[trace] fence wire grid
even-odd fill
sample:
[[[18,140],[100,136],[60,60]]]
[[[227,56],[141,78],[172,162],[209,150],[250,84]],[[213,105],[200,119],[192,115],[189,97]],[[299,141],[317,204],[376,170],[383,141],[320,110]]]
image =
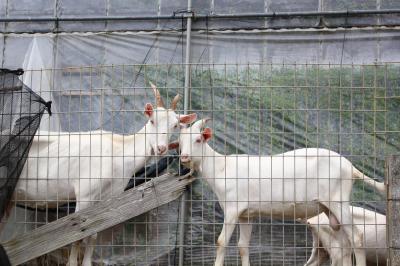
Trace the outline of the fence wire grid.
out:
[[[246,162],[302,148],[321,148],[333,151],[350,161],[355,168],[378,182],[383,182],[385,175],[385,160],[387,156],[400,153],[400,119],[398,113],[400,105],[400,64],[281,64],[253,63],[249,64],[190,64],[190,92],[187,113],[197,113],[198,118],[212,118],[206,125],[212,129],[212,138],[206,143],[221,155],[241,154],[235,158],[247,158]],[[44,119],[37,135],[44,143],[65,136],[71,140],[68,144],[52,144],[68,151],[67,155],[52,151],[46,146],[33,144],[27,162],[25,179],[38,178],[45,182],[54,177],[48,176],[48,168],[53,164],[60,168],[55,178],[69,184],[69,174],[73,167],[82,168],[97,161],[101,169],[103,159],[112,158],[113,164],[138,155],[132,154],[113,157],[112,153],[94,155],[73,145],[77,143],[90,150],[110,136],[130,135],[139,131],[148,122],[143,113],[146,102],[156,104],[149,82],[156,84],[167,107],[176,94],[184,95],[185,64],[140,64],[132,65],[91,66],[74,68],[30,70],[24,73],[43,80],[37,92],[53,97],[53,116],[59,120]],[[173,202],[98,234],[92,260],[95,265],[178,265],[179,216],[182,212],[179,201]],[[310,256],[313,248],[312,226],[304,220],[296,220],[291,213],[276,214],[270,210],[253,209],[247,212],[247,220],[241,216],[240,224],[252,224],[251,240],[248,246],[251,265],[304,265]],[[212,177],[199,175],[188,191],[187,206],[188,210],[184,230],[184,265],[212,265],[216,259],[218,237],[222,230],[224,214],[220,204],[228,204],[228,200],[220,202],[209,182]],[[49,187],[38,181],[35,199],[17,197],[2,234],[2,240],[13,238],[67,215],[75,210],[74,193],[70,193],[67,201],[59,199],[64,191],[46,191]],[[373,216],[372,222],[362,217],[361,222],[353,221],[364,234],[364,240],[374,243],[366,249],[368,262],[372,265],[386,265],[386,259],[382,260],[381,254],[387,257],[386,228],[386,198],[362,181],[356,180],[351,191],[351,198],[343,203],[362,208],[362,214]],[[26,265],[65,265],[69,259],[70,245],[31,261]],[[238,248],[240,226],[236,226],[225,252],[225,265],[242,265],[241,255],[244,251]],[[351,246],[339,239],[340,246],[334,246],[335,234],[328,237],[332,247],[324,247],[321,239],[316,249],[320,258],[339,250],[339,255],[351,251]],[[111,192],[116,196],[132,175],[110,176],[120,181]],[[86,206],[107,198],[107,194],[88,195]],[[318,220],[314,232],[321,232],[330,226]],[[250,182],[251,178],[236,176],[237,191],[241,192],[238,182]],[[331,176],[317,177],[306,186],[311,186]],[[169,132],[171,142],[179,138],[179,132]],[[51,90],[44,86],[46,77],[51,77]],[[65,157],[69,164],[68,171],[61,171]],[[175,112],[183,115],[183,99]],[[152,156],[145,166],[155,163],[157,156]],[[167,171],[176,171],[178,164],[168,166]],[[29,183],[25,182],[18,190],[28,190]],[[225,171],[224,184],[231,182]],[[249,198],[255,187],[251,186],[247,191]],[[214,158],[214,164],[202,167],[218,168]],[[263,194],[261,185],[254,191]],[[81,144],[88,139],[93,139],[92,143]],[[261,207],[270,202],[257,202]],[[351,177],[342,184],[352,183]],[[38,169],[30,175],[29,169]],[[270,166],[256,164],[261,168]],[[267,190],[275,191],[271,185]]]

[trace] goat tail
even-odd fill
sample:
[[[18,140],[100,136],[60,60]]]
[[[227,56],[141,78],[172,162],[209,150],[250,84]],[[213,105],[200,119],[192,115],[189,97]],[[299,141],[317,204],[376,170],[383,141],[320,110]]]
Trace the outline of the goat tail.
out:
[[[378,182],[364,174],[359,170],[353,166],[353,178],[355,178],[359,179],[363,181],[370,186],[375,188],[381,195],[385,196],[386,194],[386,186],[384,182]]]

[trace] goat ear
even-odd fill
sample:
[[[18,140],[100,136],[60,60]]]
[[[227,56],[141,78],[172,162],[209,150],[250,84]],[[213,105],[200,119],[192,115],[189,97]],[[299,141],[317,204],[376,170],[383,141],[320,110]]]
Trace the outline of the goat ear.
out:
[[[178,149],[179,147],[179,142],[177,141],[175,141],[168,144],[168,149],[171,150]]]
[[[212,132],[211,128],[206,127],[206,129],[205,127],[201,134],[202,135],[202,139],[205,143],[206,142],[210,140],[212,136]]]
[[[193,122],[197,119],[197,114],[195,113],[191,113],[193,114],[184,115],[180,115],[179,118],[180,123],[185,124],[189,124]]]
[[[153,112],[153,108],[152,104],[148,103],[145,105],[144,115],[145,114],[148,118],[152,116]]]

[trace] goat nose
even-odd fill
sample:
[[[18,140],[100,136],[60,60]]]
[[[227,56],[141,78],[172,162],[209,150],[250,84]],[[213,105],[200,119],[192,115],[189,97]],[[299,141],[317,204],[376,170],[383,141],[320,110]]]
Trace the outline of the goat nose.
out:
[[[189,156],[186,154],[182,154],[181,157],[181,162],[190,162]]]
[[[157,147],[158,151],[159,154],[163,154],[166,150],[167,149],[166,146],[162,145],[161,145]]]

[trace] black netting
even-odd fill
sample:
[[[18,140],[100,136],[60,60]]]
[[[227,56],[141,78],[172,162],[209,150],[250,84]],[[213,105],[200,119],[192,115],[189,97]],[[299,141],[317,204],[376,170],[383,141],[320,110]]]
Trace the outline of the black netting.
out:
[[[45,102],[40,96],[35,93],[20,80],[18,76],[23,74],[23,69],[16,70],[0,69],[0,104],[1,108],[0,133],[0,219],[2,218],[12,196],[20,174],[27,158],[28,152],[40,123],[40,121],[45,109],[50,112],[50,102]]]

